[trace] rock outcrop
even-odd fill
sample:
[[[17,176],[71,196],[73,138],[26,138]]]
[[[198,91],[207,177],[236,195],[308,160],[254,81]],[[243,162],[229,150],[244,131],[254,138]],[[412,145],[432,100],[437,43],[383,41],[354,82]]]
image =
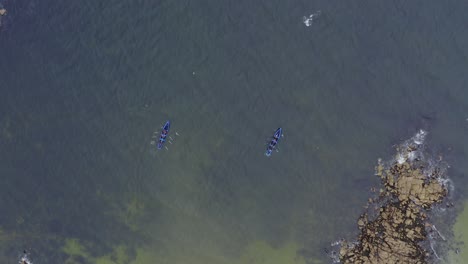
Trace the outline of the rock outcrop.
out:
[[[378,264],[382,263],[391,264],[401,263],[416,264],[427,264],[432,253],[423,247],[421,242],[426,241],[433,225],[428,222],[427,210],[439,203],[446,197],[448,190],[443,168],[424,158],[420,149],[426,133],[421,130],[415,137],[401,146],[395,160],[386,167],[380,160],[375,172],[380,178],[383,186],[376,199],[371,199],[367,207],[375,211],[365,213],[359,218],[358,223],[360,233],[356,242],[351,243],[344,240],[339,241],[340,249],[336,257],[339,262],[346,264]]]

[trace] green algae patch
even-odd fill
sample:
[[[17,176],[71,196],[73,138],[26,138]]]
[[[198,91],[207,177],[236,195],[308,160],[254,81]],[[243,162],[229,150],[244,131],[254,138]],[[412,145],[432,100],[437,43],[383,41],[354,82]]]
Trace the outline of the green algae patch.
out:
[[[182,250],[178,252],[165,251],[165,254],[159,255],[149,248],[138,248],[136,258],[129,264],[141,264],[154,263],[167,264],[165,263],[178,264],[188,263],[197,264],[280,264],[306,264],[305,260],[300,256],[297,255],[297,252],[300,248],[296,243],[292,242],[287,243],[282,246],[277,248],[273,247],[264,241],[255,241],[248,244],[248,245],[239,257],[230,259],[227,258],[218,252],[211,252],[207,255],[206,252],[198,252]],[[323,264],[319,261],[312,261],[313,264]],[[95,263],[98,264],[108,264],[106,263]]]
[[[464,209],[460,215],[458,216],[455,224],[453,229],[455,236],[455,242],[460,243],[459,247],[459,254],[455,254],[455,252],[451,251],[449,257],[449,264],[463,264],[468,263],[468,200],[464,204]]]
[[[158,250],[156,246],[151,247],[138,248],[136,251],[136,257],[128,264],[145,264],[149,263],[166,264],[184,264],[188,263],[193,264],[237,264],[237,262],[228,261],[225,257],[218,254],[219,252],[208,249],[204,251],[198,250],[193,250],[189,248],[171,248],[162,252]]]
[[[131,262],[129,263],[134,264],[141,264],[152,263],[156,263],[156,260],[158,260],[158,256],[152,251],[148,249],[145,250],[141,248],[138,248],[137,251],[136,258]]]
[[[96,190],[96,196],[104,202],[107,206],[104,210],[104,214],[108,217],[123,225],[128,228],[131,232],[139,234],[137,233],[145,227],[142,224],[143,219],[148,218],[151,211],[151,201],[148,201],[148,198],[142,195],[137,193],[127,192],[122,193],[119,197],[115,197],[100,190]]]
[[[66,261],[67,264],[71,264],[76,262],[75,260],[77,257],[85,260],[90,263],[99,264],[126,264],[130,263],[131,257],[127,253],[127,247],[122,245],[117,246],[113,248],[112,252],[109,254],[97,257],[92,257],[86,248],[79,240],[75,239],[67,239],[64,246],[62,248],[62,252],[66,253],[69,257]]]
[[[94,260],[94,263],[97,264],[120,264],[121,262],[114,261],[110,256],[103,256],[101,257],[100,257]]]
[[[145,205],[141,200],[136,197],[131,197],[128,201],[124,202],[123,206],[124,207],[117,211],[118,218],[128,227],[134,232],[138,231],[141,227],[138,223],[139,223],[139,219],[140,219],[144,216],[145,212]]]
[[[290,242],[279,248],[274,248],[264,241],[257,241],[249,244],[237,263],[250,264],[306,264],[305,260],[301,257],[297,255],[297,250],[301,249],[296,243]]]
[[[89,258],[89,255],[87,251],[83,245],[76,239],[66,239],[65,244],[62,248],[62,251],[68,255],[73,256],[79,256],[85,258],[85,259]]]
[[[126,246],[120,245],[115,248],[113,256],[114,256],[118,263],[128,263],[132,257],[128,256],[127,251],[128,248]]]
[[[127,253],[127,247],[122,245],[118,245],[120,246],[116,246],[111,254],[99,257],[94,259],[93,263],[98,264],[125,264],[130,263],[131,256],[130,258]]]

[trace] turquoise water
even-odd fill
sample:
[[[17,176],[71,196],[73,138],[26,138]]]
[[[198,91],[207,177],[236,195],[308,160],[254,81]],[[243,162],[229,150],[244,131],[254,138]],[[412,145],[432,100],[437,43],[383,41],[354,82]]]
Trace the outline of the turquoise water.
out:
[[[468,105],[466,3],[347,2],[327,1],[264,2],[176,1],[47,2],[27,1],[19,3],[3,2],[9,11],[0,34],[0,150],[0,194],[0,248],[2,261],[14,262],[23,249],[29,250],[35,263],[271,263],[278,260],[282,263],[328,263],[322,250],[339,237],[355,235],[355,222],[369,194],[368,189],[378,181],[373,175],[377,158],[390,159],[394,152],[391,146],[411,137],[420,127],[429,130],[430,151],[445,158],[451,165],[450,175],[456,184],[458,198],[463,199],[466,193]],[[172,121],[172,135],[179,133],[167,151],[157,151],[150,143],[152,134],[168,119]],[[266,141],[279,125],[286,135],[279,145],[280,151],[268,159],[263,155]],[[302,17],[318,11],[320,15],[309,28],[302,23]]]

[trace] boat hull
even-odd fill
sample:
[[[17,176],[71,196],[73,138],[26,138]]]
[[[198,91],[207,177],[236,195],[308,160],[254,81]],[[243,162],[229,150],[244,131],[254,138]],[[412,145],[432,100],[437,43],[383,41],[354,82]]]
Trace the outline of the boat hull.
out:
[[[275,132],[270,142],[269,143],[265,152],[265,154],[268,158],[272,153],[274,149],[275,151],[276,146],[278,143],[282,135],[282,128],[278,128]]]
[[[164,146],[165,141],[166,143],[166,139],[168,135],[170,128],[170,121],[167,121],[163,127],[162,128],[158,142],[157,148],[160,149],[162,149]]]

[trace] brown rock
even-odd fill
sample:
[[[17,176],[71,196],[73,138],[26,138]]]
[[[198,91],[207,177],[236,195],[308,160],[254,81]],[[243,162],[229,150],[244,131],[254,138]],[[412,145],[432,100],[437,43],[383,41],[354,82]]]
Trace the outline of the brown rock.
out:
[[[446,187],[436,179],[439,175],[437,168],[431,177],[422,173],[425,164],[419,163],[415,164],[408,160],[400,164],[396,162],[389,168],[384,168],[380,163],[376,168],[376,175],[381,178],[384,188],[380,192],[379,199],[369,199],[369,203],[388,200],[378,210],[378,215],[371,222],[364,213],[358,220],[358,226],[361,231],[356,245],[342,242],[339,257],[340,261],[345,264],[357,263],[364,264],[384,263],[389,264],[405,263],[412,264],[427,264],[428,253],[420,246],[420,242],[426,239],[425,225],[430,225],[426,222],[426,215],[424,211],[442,200],[447,194]],[[400,154],[407,158],[409,152],[416,151],[418,147],[412,145],[406,149],[408,153]]]

